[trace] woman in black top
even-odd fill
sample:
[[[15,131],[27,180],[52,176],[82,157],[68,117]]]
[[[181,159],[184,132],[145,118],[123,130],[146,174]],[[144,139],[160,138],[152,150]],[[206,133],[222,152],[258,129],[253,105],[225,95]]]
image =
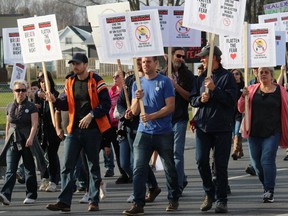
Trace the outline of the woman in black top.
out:
[[[37,132],[38,122],[38,111],[36,107],[33,103],[28,101],[27,92],[27,82],[23,80],[16,80],[13,85],[13,90],[15,101],[9,104],[7,108],[6,137],[4,149],[0,155],[6,155],[6,161],[7,167],[5,177],[5,182],[1,190],[0,197],[0,201],[5,205],[10,205],[12,193],[16,180],[16,173],[18,164],[21,157],[24,165],[26,177],[26,197],[23,204],[31,204],[35,202],[37,198],[37,181],[34,160],[31,150]]]

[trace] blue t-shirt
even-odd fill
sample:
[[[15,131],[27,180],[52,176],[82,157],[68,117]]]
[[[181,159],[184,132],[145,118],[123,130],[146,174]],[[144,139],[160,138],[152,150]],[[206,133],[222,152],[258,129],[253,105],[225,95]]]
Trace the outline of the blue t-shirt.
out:
[[[149,80],[144,77],[140,78],[141,87],[144,93],[143,101],[145,110],[145,113],[150,114],[158,111],[163,108],[166,104],[165,99],[170,97],[175,96],[174,88],[170,79],[164,75],[158,74],[155,78]],[[145,127],[141,119],[138,127],[138,131],[150,134],[161,134],[166,133],[172,131],[172,113],[164,117],[147,122]],[[132,89],[132,98],[135,98],[135,92],[137,89],[136,82],[134,81]]]

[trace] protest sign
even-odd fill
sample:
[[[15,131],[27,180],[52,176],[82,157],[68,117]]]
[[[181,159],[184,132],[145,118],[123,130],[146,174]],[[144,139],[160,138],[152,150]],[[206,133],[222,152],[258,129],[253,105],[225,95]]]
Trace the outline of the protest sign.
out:
[[[17,19],[20,38],[21,47],[23,58],[24,63],[31,63],[49,61],[57,60],[62,59],[62,52],[60,46],[57,24],[55,14],[51,15],[34,17],[22,19]]]
[[[141,6],[141,9],[145,10],[152,9],[157,9],[159,13],[159,18],[161,29],[163,42],[163,46],[168,47],[175,47],[179,46],[186,47],[184,46],[197,47],[201,47],[201,31],[189,28],[183,26],[183,21],[184,7],[178,6],[160,6],[156,7],[145,6]]]
[[[102,44],[103,44],[103,48],[102,52],[109,58],[116,59],[120,56],[125,59],[146,56],[155,56],[164,55],[163,49],[163,45],[158,14],[158,10],[145,10],[143,11],[135,11],[127,13],[108,14],[100,15],[99,20]]]
[[[13,89],[13,85],[15,80],[25,80],[26,69],[26,65],[22,63],[14,63],[13,65],[13,69],[11,77],[10,85],[10,89],[14,90]]]
[[[264,10],[265,14],[270,14],[284,12],[288,12],[288,0],[284,0],[286,1],[282,1],[269,4],[264,5]]]
[[[248,67],[250,68],[263,66],[272,67],[276,66],[276,48],[274,24],[272,23],[267,23],[265,24],[254,24],[248,25]],[[237,68],[244,68],[244,47],[243,36],[238,37],[228,36],[220,36],[220,48],[222,51],[222,63],[224,67],[228,69]],[[281,43],[283,43],[283,38],[276,37],[281,40],[282,38]],[[280,59],[283,57],[279,57],[279,62],[283,62]]]
[[[245,10],[246,4],[246,0],[239,1],[235,0],[221,0],[217,1],[205,0],[186,0],[185,3],[184,11],[183,26],[199,30],[213,33],[221,35],[230,35],[235,36],[239,35],[239,32],[242,32]]]
[[[3,28],[2,33],[3,31],[3,37],[4,57],[4,63],[6,64],[10,64],[19,63],[23,62],[23,58],[21,53],[21,49],[19,33],[18,28]]]
[[[115,59],[108,58],[105,54],[105,49],[103,52],[103,44],[101,41],[101,35],[99,25],[99,15],[106,14],[124,13],[130,11],[130,7],[129,2],[122,2],[120,3],[106,4],[100,5],[88,6],[87,8],[87,12],[88,20],[90,23],[92,30],[92,36],[96,47],[99,60],[102,63],[106,63],[115,64],[119,56]],[[132,59],[123,59],[121,56],[121,64],[132,65],[133,65],[133,63]]]

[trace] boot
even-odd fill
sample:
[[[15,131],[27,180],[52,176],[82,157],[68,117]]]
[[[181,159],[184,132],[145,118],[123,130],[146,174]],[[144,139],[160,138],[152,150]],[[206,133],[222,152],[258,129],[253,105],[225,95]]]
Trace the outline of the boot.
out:
[[[242,144],[242,136],[239,136],[238,139],[238,157],[239,159],[243,157],[244,156]]]
[[[233,144],[233,152],[231,156],[233,159],[233,160],[237,160],[238,158],[238,136],[235,135],[234,137]]]

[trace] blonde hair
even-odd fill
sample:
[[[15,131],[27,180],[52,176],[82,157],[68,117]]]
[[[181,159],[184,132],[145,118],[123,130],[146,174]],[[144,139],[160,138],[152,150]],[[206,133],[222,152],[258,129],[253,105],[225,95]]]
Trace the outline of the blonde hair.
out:
[[[25,86],[27,90],[28,86],[28,83],[24,80],[18,79],[13,82],[13,87],[18,84],[21,84]]]
[[[260,67],[258,68],[258,72],[257,76],[260,72],[260,70],[265,69],[269,70],[271,74],[272,78],[274,78],[274,68],[272,67]]]

